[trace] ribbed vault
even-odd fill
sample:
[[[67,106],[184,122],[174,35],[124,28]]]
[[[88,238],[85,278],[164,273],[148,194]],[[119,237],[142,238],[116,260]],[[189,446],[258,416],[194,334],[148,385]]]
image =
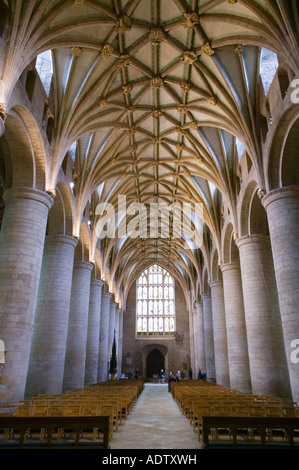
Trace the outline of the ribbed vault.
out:
[[[14,84],[25,67],[44,51],[51,50],[53,65],[52,99],[48,110],[55,122],[51,146],[51,168],[47,175],[48,189],[55,189],[63,160],[70,148],[74,148],[74,190],[76,197],[76,215],[74,230],[78,235],[83,212],[90,202],[92,239],[90,259],[100,248],[103,274],[108,266],[112,282],[116,283],[118,290],[123,291],[150,262],[159,262],[168,267],[188,290],[198,277],[207,248],[207,232],[211,234],[220,253],[221,209],[224,201],[234,219],[239,182],[237,142],[241,141],[256,169],[259,187],[264,187],[259,98],[261,90],[260,65],[261,47],[288,58],[288,65],[294,73],[298,73],[298,30],[295,25],[299,10],[295,1],[253,0],[55,0],[15,1],[10,2],[10,13],[13,24],[2,75],[1,102],[8,102]],[[194,233],[194,218],[191,232],[175,238],[172,231],[167,238],[155,237],[98,239],[96,229],[98,220],[96,209],[98,203],[109,203],[116,207],[120,195],[126,196],[127,204],[140,203],[146,206],[159,201],[169,204],[202,203],[204,224],[201,249],[190,249],[188,242]]]

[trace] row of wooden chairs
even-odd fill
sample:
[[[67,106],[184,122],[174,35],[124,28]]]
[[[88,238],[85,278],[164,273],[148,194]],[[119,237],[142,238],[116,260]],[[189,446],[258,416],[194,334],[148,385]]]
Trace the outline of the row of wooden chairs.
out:
[[[0,415],[7,416],[28,417],[33,416],[38,417],[97,416],[109,416],[110,420],[110,430],[109,441],[113,436],[113,432],[117,432],[122,419],[126,419],[131,410],[143,389],[143,381],[126,381],[128,382],[116,381],[109,381],[55,395],[40,394],[29,400],[23,400],[12,406],[7,405],[0,408]],[[60,440],[66,436],[66,431],[60,428],[57,439]],[[13,438],[9,429],[7,429],[5,435],[6,440]],[[92,434],[92,440],[97,440],[99,437],[95,428]],[[41,429],[39,440],[45,440],[44,429]],[[26,437],[30,438],[30,431]]]
[[[183,413],[193,426],[194,432],[202,430],[202,416],[218,416],[261,417],[295,417],[299,417],[299,409],[296,402],[284,402],[281,398],[265,395],[261,395],[249,394],[226,387],[221,386],[205,381],[189,381],[172,384],[171,392],[174,398]]]

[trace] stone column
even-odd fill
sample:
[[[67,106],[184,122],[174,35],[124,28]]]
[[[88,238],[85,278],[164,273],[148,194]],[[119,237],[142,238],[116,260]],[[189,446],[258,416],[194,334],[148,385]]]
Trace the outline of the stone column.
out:
[[[50,235],[46,237],[43,260],[38,296],[30,358],[29,370],[27,380],[26,397],[31,397],[38,394],[57,394],[62,392],[62,388],[68,324],[73,272],[74,252],[78,239],[64,235]]]
[[[120,318],[121,310],[120,308],[116,308],[115,323],[115,334],[116,348],[117,366],[117,374],[119,378],[121,367],[120,369],[119,358],[119,336]]]
[[[299,226],[299,186],[295,187],[288,187],[277,189],[264,196],[262,202],[267,212],[270,235],[276,279],[285,347],[291,385],[293,400],[299,403],[299,365],[292,356],[292,341],[299,338]]]
[[[212,310],[214,344],[215,360],[216,380],[217,384],[228,387],[230,386],[229,373],[227,343],[225,312],[224,304],[223,281],[214,281],[210,283],[211,292]]]
[[[226,325],[229,371],[230,387],[237,390],[247,393],[252,393],[249,363],[248,349],[246,328],[244,308],[242,284],[240,266],[239,262],[233,262],[221,265],[223,279],[223,283]]]
[[[120,374],[122,373],[122,369],[123,343],[123,311],[124,310],[120,309],[119,316],[119,336],[118,355],[118,373]]]
[[[111,293],[107,292],[103,292],[101,302],[101,317],[100,326],[99,349],[98,376],[98,382],[106,381],[108,379],[109,357],[108,347],[109,343],[109,321],[110,313]]]
[[[216,378],[215,365],[214,345],[213,330],[212,308],[211,301],[211,293],[202,293],[203,308],[204,326],[205,348],[206,367],[207,379],[214,382]]]
[[[194,342],[194,325],[193,310],[194,309],[190,308],[189,313],[189,327],[190,347],[190,359],[191,365],[193,372],[193,379],[195,375],[195,361]]]
[[[197,376],[199,367],[200,367],[199,362],[199,321],[198,317],[199,311],[198,313],[197,303],[195,303],[195,307],[193,310],[193,329],[194,349],[194,368],[193,372],[194,374],[194,378],[198,377]]]
[[[268,236],[259,235],[243,236],[236,241],[239,248],[245,312],[252,390],[253,394],[265,394],[290,399],[291,395],[283,339],[275,276],[270,241]]]
[[[204,324],[203,311],[203,303],[201,302],[197,302],[196,305],[197,310],[198,332],[198,368],[200,368],[202,372],[206,370],[206,366],[205,345]],[[196,372],[198,375],[198,370]]]
[[[97,383],[98,360],[99,352],[100,317],[101,315],[101,300],[103,281],[101,280],[92,279],[90,289],[89,312],[88,321],[87,344],[86,353],[85,376],[85,386]]]
[[[84,387],[85,366],[86,356],[87,333],[88,321],[91,272],[93,268],[93,264],[88,262],[75,260],[74,265],[72,287],[70,310],[67,338],[63,387],[63,391],[65,391]]]
[[[15,403],[24,398],[33,329],[34,319],[43,253],[48,212],[53,203],[53,199],[47,193],[31,188],[16,187],[9,189],[4,193],[5,209],[0,238],[0,334],[5,346],[6,353],[4,370],[2,372],[0,392],[2,396],[2,403]]]
[[[110,306],[109,325],[109,338],[108,345],[109,361],[111,358],[112,354],[112,350],[115,332],[115,328],[116,310],[117,304],[115,301],[111,301]]]

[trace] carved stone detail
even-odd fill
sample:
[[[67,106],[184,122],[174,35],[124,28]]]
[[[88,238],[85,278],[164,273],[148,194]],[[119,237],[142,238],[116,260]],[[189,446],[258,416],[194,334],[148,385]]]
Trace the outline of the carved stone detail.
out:
[[[98,104],[101,108],[105,108],[107,105],[107,101],[106,99],[103,99],[99,100]]]
[[[152,117],[157,118],[158,118],[163,114],[161,110],[158,107],[157,109],[153,109],[152,112]]]
[[[82,48],[76,46],[72,48],[71,51],[74,56],[80,56],[82,52]]]
[[[199,22],[199,15],[195,12],[185,12],[182,16],[180,20],[181,25],[185,27],[186,28],[194,28]]]
[[[131,59],[129,55],[127,54],[121,54],[119,58],[116,65],[119,68],[123,68],[128,67],[131,63]]]
[[[122,88],[124,94],[126,95],[128,94],[133,90],[133,86],[130,84],[125,84],[127,85],[123,85]]]
[[[212,56],[214,53],[214,51],[211,46],[209,42],[205,42],[207,43],[204,43],[201,49],[203,53],[204,52],[207,56]]]
[[[176,108],[176,110],[180,113],[186,113],[188,110],[187,105],[183,104],[179,104]]]
[[[235,49],[235,53],[240,54],[243,52],[243,46],[244,45],[240,44],[236,46]]]
[[[189,127],[194,130],[197,130],[198,126],[196,122],[195,121],[191,121],[189,124]]]
[[[181,89],[185,92],[189,92],[191,88],[191,83],[187,81],[182,81],[180,84]]]
[[[150,83],[152,87],[152,88],[157,89],[158,89],[163,86],[163,79],[159,76],[155,76],[150,79]]]
[[[115,23],[115,28],[117,32],[123,33],[127,31],[130,31],[132,26],[130,18],[125,14],[118,16]]]
[[[148,36],[149,41],[153,44],[151,45],[158,45],[165,40],[165,35],[164,31],[160,28],[151,28],[150,32]]]
[[[184,51],[181,56],[180,59],[182,62],[192,64],[197,60],[197,56],[195,52],[191,51]]]
[[[177,142],[176,147],[178,151],[182,151],[186,148],[184,144],[180,143],[178,143]]]
[[[106,59],[110,57],[114,50],[112,45],[108,43],[102,47],[101,53],[101,57]]]
[[[209,103],[215,106],[217,105],[218,101],[216,96],[214,95],[210,97],[209,98]]]

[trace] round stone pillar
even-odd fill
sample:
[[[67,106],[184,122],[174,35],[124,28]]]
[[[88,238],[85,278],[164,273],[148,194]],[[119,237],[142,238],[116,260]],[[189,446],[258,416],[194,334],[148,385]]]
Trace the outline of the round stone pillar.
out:
[[[216,380],[217,384],[228,387],[230,386],[229,373],[227,343],[225,312],[224,304],[223,281],[214,281],[210,283],[212,307],[213,330],[215,362]]]
[[[109,353],[108,349],[109,341],[109,321],[110,313],[111,293],[107,292],[103,292],[101,300],[101,313],[100,326],[99,349],[98,374],[98,381],[101,382],[108,380],[109,358]]]
[[[290,399],[291,395],[283,339],[275,276],[270,241],[268,236],[259,235],[243,236],[236,241],[239,248],[244,301],[245,315],[252,386],[252,393],[257,394],[265,394]]]
[[[199,343],[199,368],[200,366],[202,372],[206,370],[206,365],[205,344],[205,340],[204,323],[203,306],[203,302],[201,301],[196,304],[198,312],[198,321]]]
[[[70,390],[84,387],[87,335],[88,320],[91,272],[93,268],[93,264],[88,262],[75,260],[73,274],[71,298],[67,338],[63,386],[63,392]]]
[[[197,375],[200,368],[202,372],[206,370],[205,348],[204,327],[203,310],[203,306],[202,302],[196,302],[195,307],[196,305],[196,329],[197,355],[196,368],[195,372]]]
[[[279,301],[285,348],[290,378],[293,400],[299,403],[299,364],[297,360],[298,355],[294,358],[292,342],[299,339],[299,227],[299,187],[284,187],[286,188],[277,189],[269,193],[263,197],[262,202],[267,212],[275,272]]]
[[[233,262],[221,265],[223,280],[224,303],[225,309],[227,342],[230,387],[237,390],[247,393],[251,393],[251,383],[246,329],[243,296],[242,284],[240,266],[239,262]]]
[[[98,280],[92,279],[90,289],[89,311],[88,322],[87,343],[86,354],[85,377],[85,386],[97,383],[98,360],[99,352],[100,317],[101,313],[101,298],[103,282],[102,280]]]
[[[204,328],[205,347],[206,369],[207,379],[211,381],[216,381],[215,362],[214,348],[213,327],[212,310],[211,297],[211,293],[202,293],[203,308]]]
[[[36,189],[17,187],[6,190],[4,194],[5,208],[0,238],[0,337],[4,341],[6,354],[4,367],[2,371],[0,392],[2,403],[15,403],[24,398],[33,329],[34,319],[42,261],[48,212],[53,203],[53,199],[46,193]]]
[[[77,244],[77,239],[64,235],[47,235],[45,245],[35,318],[26,391],[27,398],[40,394],[57,394],[62,392],[62,388],[68,324],[74,259],[74,251]]]
[[[124,310],[120,309],[119,316],[119,335],[118,354],[118,374],[121,374],[122,372],[122,359],[123,353],[122,355],[123,343],[123,311]]]
[[[193,332],[194,352],[194,378],[196,378],[198,372],[199,366],[199,353],[198,334],[198,310],[195,303],[195,307],[192,312],[193,314]]]
[[[195,355],[194,336],[194,312],[192,308],[190,308],[189,313],[189,333],[190,353],[190,364],[192,368],[193,372],[193,379],[195,375]]]
[[[109,325],[109,340],[108,345],[109,361],[111,358],[112,354],[112,350],[115,333],[116,310],[117,304],[115,301],[111,301],[110,306]]]
[[[116,308],[115,323],[115,336],[116,348],[117,366],[117,372],[118,376],[120,375],[121,367],[120,368],[119,357],[119,337],[120,331],[119,333],[120,321],[121,310],[120,308]]]

